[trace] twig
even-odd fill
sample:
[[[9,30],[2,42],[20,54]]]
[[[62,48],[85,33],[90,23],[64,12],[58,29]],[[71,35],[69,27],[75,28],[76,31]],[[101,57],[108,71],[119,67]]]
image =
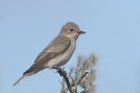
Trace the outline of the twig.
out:
[[[76,82],[74,87],[73,90],[70,84],[69,79],[68,79],[66,71],[63,71],[65,70],[55,66],[52,68],[57,69],[57,72],[61,75],[59,76],[63,76],[64,80],[65,79],[68,89],[70,92],[71,93],[79,93],[77,91],[77,87],[81,80],[85,77],[88,72],[86,69],[84,72],[80,77],[81,78],[78,78],[77,82]]]
[[[79,93],[88,93],[89,89],[85,90]]]
[[[80,76],[75,84],[75,87],[72,89],[76,91],[77,89],[77,87],[81,80],[85,77],[88,72],[89,74],[88,70],[85,70],[83,74]]]
[[[63,76],[66,82],[68,88],[70,92],[71,93],[73,93],[72,90],[69,80],[67,76],[67,73],[64,71],[65,70],[58,67],[57,68],[56,66],[52,68],[57,69],[57,72],[61,75],[59,76]]]

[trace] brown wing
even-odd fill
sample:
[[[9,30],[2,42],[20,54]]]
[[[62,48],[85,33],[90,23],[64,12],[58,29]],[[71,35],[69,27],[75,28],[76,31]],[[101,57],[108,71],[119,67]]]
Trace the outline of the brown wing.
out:
[[[58,37],[58,35],[43,51],[39,54],[34,63],[28,70],[24,72],[24,74],[29,73],[42,66],[44,66],[44,64],[45,64],[50,60],[53,58],[54,58],[66,51],[70,44],[71,44],[71,40],[67,37],[61,36]]]

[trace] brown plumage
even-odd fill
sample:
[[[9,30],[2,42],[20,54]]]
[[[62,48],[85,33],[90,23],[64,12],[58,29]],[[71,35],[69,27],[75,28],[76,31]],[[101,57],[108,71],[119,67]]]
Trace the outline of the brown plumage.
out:
[[[34,74],[46,68],[52,68],[54,66],[61,66],[67,63],[71,57],[75,49],[76,43],[76,41],[78,37],[80,34],[84,34],[86,32],[80,31],[80,29],[76,24],[72,22],[69,22],[65,24],[62,28],[58,36],[52,40],[48,46],[40,53],[34,62],[34,63],[28,70],[24,72],[22,77],[12,86],[14,86],[22,79],[26,77]]]

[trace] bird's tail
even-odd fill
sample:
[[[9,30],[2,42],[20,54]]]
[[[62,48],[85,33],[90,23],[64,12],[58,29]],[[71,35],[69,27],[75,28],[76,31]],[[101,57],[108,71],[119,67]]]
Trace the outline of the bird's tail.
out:
[[[28,76],[29,76],[30,73],[26,73],[28,74],[24,74],[17,82],[15,82],[13,86],[14,86],[20,82],[21,80],[22,79]]]

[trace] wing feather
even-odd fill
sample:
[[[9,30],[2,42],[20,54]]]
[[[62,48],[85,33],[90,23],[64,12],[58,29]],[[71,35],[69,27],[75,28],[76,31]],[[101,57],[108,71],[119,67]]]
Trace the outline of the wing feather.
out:
[[[34,63],[28,70],[24,72],[24,74],[29,73],[35,70],[35,69],[39,69],[37,68],[44,66],[44,64],[45,64],[50,60],[53,58],[54,58],[60,55],[67,50],[71,43],[71,42],[70,38],[62,36],[57,36],[43,51],[38,55]],[[41,70],[45,68],[41,68],[40,70]]]

